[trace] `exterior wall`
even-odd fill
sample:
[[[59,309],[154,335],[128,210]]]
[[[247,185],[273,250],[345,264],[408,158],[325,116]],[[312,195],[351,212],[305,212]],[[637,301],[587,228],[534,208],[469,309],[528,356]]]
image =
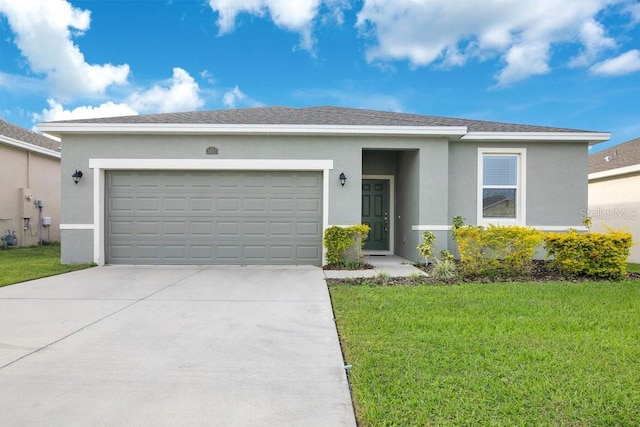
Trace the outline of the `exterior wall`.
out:
[[[631,232],[633,236],[634,245],[631,249],[629,262],[640,263],[640,191],[640,174],[629,174],[590,181],[588,186],[589,208],[585,215],[592,217],[593,231],[604,232],[609,228],[618,229],[625,229]]]
[[[4,234],[6,229],[15,230],[19,246],[29,246],[39,243],[41,236],[44,241],[60,241],[60,159],[6,145],[0,143],[0,159],[2,159],[2,168],[0,168],[0,234]],[[51,227],[40,227],[40,211],[36,207],[33,201],[28,201],[24,198],[24,194],[31,194],[34,201],[40,199],[45,203],[42,212],[42,216],[51,217],[52,223]]]
[[[488,148],[526,148],[526,225],[537,227],[554,226],[577,227],[581,226],[581,212],[587,205],[588,153],[586,143],[562,143],[540,142],[516,143],[468,143],[450,144],[449,173],[449,208],[448,221],[454,216],[464,216],[468,224],[477,224],[477,151],[479,147]]]
[[[449,157],[449,179],[448,222],[455,216],[464,216],[467,224],[477,225],[477,190],[478,148],[526,148],[526,225],[546,229],[565,229],[569,227],[581,228],[582,213],[587,205],[588,148],[586,143],[525,142],[521,143],[483,142],[477,143],[451,143]],[[453,250],[456,245],[449,239],[449,250]]]
[[[362,154],[362,169],[363,175],[397,175],[397,151],[364,151]]]
[[[362,155],[368,150],[388,150],[390,146],[398,150],[410,150],[429,149],[442,144],[443,140],[426,140],[422,138],[373,137],[283,136],[210,136],[188,135],[148,135],[132,136],[110,135],[67,135],[63,140],[62,176],[69,176],[77,169],[85,173],[79,184],[75,186],[70,178],[62,180],[62,197],[64,201],[62,212],[62,261],[66,263],[93,262],[92,251],[87,251],[85,245],[70,245],[71,240],[93,242],[93,224],[94,176],[89,167],[89,159],[135,158],[140,159],[292,159],[333,160],[334,166],[329,175],[329,225],[348,225],[361,223],[361,203]],[[337,178],[342,171],[347,175],[347,183],[343,188]],[[206,149],[213,146],[219,150],[217,155],[206,155]],[[418,181],[412,179],[410,185],[417,192],[419,188]],[[431,157],[426,163],[438,164],[438,159]],[[422,203],[418,196],[411,201]],[[390,167],[388,163],[383,162],[385,168]]]
[[[328,225],[348,225],[361,223],[361,179],[364,174],[395,175],[395,253],[413,261],[420,261],[416,248],[423,230],[435,230],[439,249],[445,248],[448,234],[447,228],[454,215],[463,215],[469,224],[475,224],[477,213],[477,147],[494,147],[527,148],[526,222],[532,226],[580,227],[580,210],[587,207],[587,143],[524,142],[520,143],[455,141],[449,142],[444,138],[348,136],[248,136],[164,135],[68,135],[63,141],[62,177],[69,177],[77,168],[85,174],[77,186],[69,179],[62,179],[62,224],[66,225],[62,233],[62,261],[66,263],[93,262],[94,175],[89,166],[89,159],[278,159],[333,160],[334,167],[328,178]],[[341,187],[338,177],[343,171],[347,177],[346,185]],[[217,147],[218,155],[206,155],[207,147]]]
[[[396,228],[395,239],[395,250],[398,255],[409,260],[418,261],[419,256],[416,249],[419,243],[419,232],[412,229],[413,225],[419,224],[419,200],[420,178],[420,167],[419,152],[415,150],[399,152],[397,165],[398,173],[396,181],[396,201],[395,224]]]

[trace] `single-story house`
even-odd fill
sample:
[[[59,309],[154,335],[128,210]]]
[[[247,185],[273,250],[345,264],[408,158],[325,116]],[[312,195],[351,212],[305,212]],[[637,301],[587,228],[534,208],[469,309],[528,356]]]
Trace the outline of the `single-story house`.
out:
[[[640,263],[640,201],[640,137],[593,154],[589,156],[588,194],[589,208],[585,215],[591,217],[594,231],[606,231],[607,227],[615,229],[626,229],[632,233],[634,244],[629,255],[629,262]]]
[[[30,246],[45,241],[60,241],[60,142],[0,119],[0,234],[6,237],[0,246]]]
[[[395,254],[413,261],[421,260],[416,249],[424,230],[435,230],[441,248],[446,247],[452,216],[464,216],[469,224],[521,224],[556,231],[580,226],[580,213],[587,205],[588,145],[609,139],[610,133],[336,107],[289,108],[262,107],[244,109],[160,114],[41,123],[39,129],[62,138],[62,263],[191,264],[318,264],[323,263],[323,232],[328,226],[367,223],[373,228],[364,249],[374,254]],[[77,186],[70,177],[76,170],[84,173]]]

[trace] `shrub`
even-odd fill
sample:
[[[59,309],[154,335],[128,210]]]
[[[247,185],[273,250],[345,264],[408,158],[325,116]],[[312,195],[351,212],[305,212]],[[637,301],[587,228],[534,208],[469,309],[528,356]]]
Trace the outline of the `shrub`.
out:
[[[570,277],[583,275],[596,278],[618,280],[626,277],[626,263],[632,244],[632,236],[629,232],[611,230],[607,233],[591,233],[579,234],[576,230],[572,230],[567,233],[551,233],[546,236],[544,245],[547,252],[547,257],[553,257],[552,265],[559,269],[562,274]]]
[[[457,243],[460,254],[460,269],[462,274],[467,277],[486,276],[517,276],[528,275],[532,268],[532,261],[536,247],[543,242],[543,233],[533,228],[518,226],[501,226],[491,225],[487,228],[480,226],[461,226],[453,230],[453,236]]]
[[[454,261],[449,259],[442,259],[436,262],[431,272],[433,276],[437,279],[447,281],[451,281],[457,277],[457,270],[456,265]]]
[[[346,227],[332,226],[325,230],[323,242],[327,250],[326,256],[328,265],[335,266],[343,266],[360,263],[363,257],[362,250],[362,246],[370,230],[369,226],[362,224]]]
[[[450,252],[448,250],[444,249],[439,252],[441,262],[442,261],[449,261],[453,262],[454,260],[454,255]]]

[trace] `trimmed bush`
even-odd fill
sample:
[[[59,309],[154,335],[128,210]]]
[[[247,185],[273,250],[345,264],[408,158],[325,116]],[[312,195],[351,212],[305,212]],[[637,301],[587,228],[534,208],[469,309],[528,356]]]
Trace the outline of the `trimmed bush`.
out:
[[[524,276],[530,274],[532,267],[532,262],[536,247],[543,242],[543,233],[533,228],[518,226],[501,226],[491,225],[487,228],[480,226],[463,226],[453,229],[453,236],[458,245],[458,249],[460,253],[460,271],[463,276],[470,277],[485,276],[489,277],[498,276]]]
[[[562,274],[570,277],[582,275],[602,279],[620,280],[626,276],[626,264],[632,244],[632,235],[628,232],[611,230],[607,233],[591,233],[579,234],[576,230],[572,230],[567,233],[551,233],[546,236],[544,244],[548,258],[552,257],[552,263]]]
[[[362,224],[346,227],[332,226],[325,230],[323,242],[327,250],[326,256],[328,265],[332,266],[343,267],[353,264],[360,264],[363,256],[362,251],[362,246],[364,241],[367,237],[370,230],[369,226]]]

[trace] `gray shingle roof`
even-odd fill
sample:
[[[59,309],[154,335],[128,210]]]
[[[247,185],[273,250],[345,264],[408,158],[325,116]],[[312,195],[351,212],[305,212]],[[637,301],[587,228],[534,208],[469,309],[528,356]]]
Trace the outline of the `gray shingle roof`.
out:
[[[0,118],[0,135],[4,136],[27,143],[43,148],[55,151],[60,153],[60,143],[57,141],[8,122]]]
[[[595,173],[628,166],[636,165],[640,164],[640,137],[595,153],[589,156],[589,173]]]
[[[324,125],[347,126],[466,126],[469,132],[590,132],[582,130],[530,125],[495,122],[392,112],[326,106],[299,108],[273,106],[240,109],[201,111],[142,115],[65,121],[57,123],[142,124],[156,123],[169,124],[211,124],[234,125],[250,124],[263,125]]]

